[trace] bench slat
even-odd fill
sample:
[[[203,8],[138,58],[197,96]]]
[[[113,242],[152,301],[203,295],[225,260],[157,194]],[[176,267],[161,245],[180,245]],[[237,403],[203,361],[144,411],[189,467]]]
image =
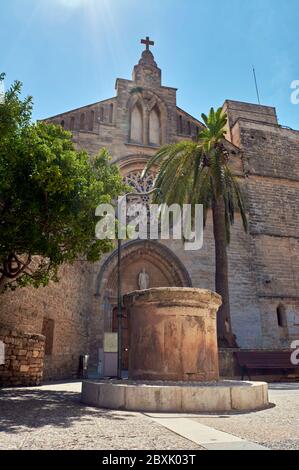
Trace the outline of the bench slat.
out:
[[[264,352],[259,351],[255,352],[237,352],[235,353],[240,366],[249,368],[274,369],[294,369],[299,368],[293,365],[290,360],[291,356],[291,352],[283,351],[285,352],[278,351],[268,352]]]

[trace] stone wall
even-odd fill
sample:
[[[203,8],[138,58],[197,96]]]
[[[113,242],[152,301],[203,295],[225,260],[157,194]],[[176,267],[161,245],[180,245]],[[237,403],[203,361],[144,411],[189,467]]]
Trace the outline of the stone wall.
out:
[[[46,340],[48,346],[45,361],[44,380],[60,379],[76,377],[78,372],[80,354],[87,354],[88,348],[89,317],[93,295],[90,289],[91,280],[90,275],[93,280],[93,267],[87,263],[78,262],[71,266],[66,265],[61,268],[59,273],[60,279],[59,283],[50,282],[49,286],[36,289],[31,287],[19,289],[13,292],[8,291],[0,296],[0,322],[11,329],[18,329],[25,332],[35,334],[42,334],[45,327],[45,321],[49,320],[53,322],[52,332]]]
[[[4,342],[5,352],[5,364],[0,365],[0,386],[28,386],[39,385],[43,379],[45,338],[43,335],[31,334],[27,334],[17,330],[7,328],[7,326],[0,325],[0,341]]]
[[[260,311],[262,337],[261,348],[289,348],[292,340],[299,338],[299,219],[298,215],[299,193],[299,168],[298,164],[299,148],[299,132],[278,125],[274,108],[237,102],[227,101],[226,107],[231,125],[231,136],[233,143],[244,149],[244,156],[248,177],[246,181],[246,196],[249,215],[250,255],[250,267],[255,278],[256,296]],[[280,307],[285,311],[285,325],[279,325],[277,312]]]

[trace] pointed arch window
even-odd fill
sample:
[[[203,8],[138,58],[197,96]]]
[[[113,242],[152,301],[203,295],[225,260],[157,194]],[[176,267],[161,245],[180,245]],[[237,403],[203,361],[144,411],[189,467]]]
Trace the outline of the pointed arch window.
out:
[[[179,115],[178,120],[178,133],[181,134],[183,133],[183,119],[181,115]]]
[[[138,143],[143,143],[143,117],[142,108],[141,106],[138,102],[134,107],[131,114],[130,136],[130,140],[133,142]]]
[[[114,108],[112,103],[110,104],[109,113],[109,123],[111,123],[112,125],[113,121],[113,114]]]
[[[85,113],[82,113],[80,117],[80,129],[85,129]]]
[[[150,113],[149,120],[149,140],[150,144],[154,145],[158,145],[157,146],[161,144],[161,125],[160,112],[156,105],[151,111]]]
[[[103,122],[104,120],[104,107],[101,107],[100,110],[100,121]]]
[[[95,116],[95,112],[93,111],[90,112],[89,121],[89,131],[93,131],[94,123]]]
[[[73,131],[75,126],[75,118],[73,115],[70,120],[70,130]]]

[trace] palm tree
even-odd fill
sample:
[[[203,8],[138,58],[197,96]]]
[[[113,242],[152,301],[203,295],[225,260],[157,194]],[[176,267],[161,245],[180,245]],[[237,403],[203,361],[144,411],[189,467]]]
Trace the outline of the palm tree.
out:
[[[163,146],[149,161],[145,169],[144,174],[153,166],[158,166],[158,173],[155,184],[159,189],[165,203],[169,205],[174,203],[185,204],[203,204],[204,220],[204,226],[206,222],[208,209],[212,208],[213,229],[215,248],[215,289],[222,297],[222,305],[218,313],[217,321],[219,346],[226,347],[233,347],[237,346],[231,327],[229,296],[227,246],[230,240],[230,227],[234,221],[234,215],[236,207],[240,211],[245,232],[247,229],[247,221],[241,192],[237,182],[228,165],[230,153],[241,152],[235,146],[225,139],[227,116],[220,107],[216,112],[212,108],[208,116],[202,115],[205,126],[199,133],[196,141],[185,141]],[[153,198],[158,202],[158,195]]]

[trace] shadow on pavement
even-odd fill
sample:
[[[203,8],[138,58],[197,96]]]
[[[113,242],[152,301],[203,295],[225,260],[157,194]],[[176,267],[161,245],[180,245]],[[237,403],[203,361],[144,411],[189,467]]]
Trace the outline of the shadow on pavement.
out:
[[[0,389],[0,432],[17,432],[30,428],[34,429],[46,426],[53,426],[66,428],[71,427],[73,422],[80,419],[81,422],[88,421],[96,417],[105,418],[108,420],[125,420],[127,415],[123,413],[122,415],[109,410],[90,408],[80,403],[80,393],[78,392],[32,389]]]

